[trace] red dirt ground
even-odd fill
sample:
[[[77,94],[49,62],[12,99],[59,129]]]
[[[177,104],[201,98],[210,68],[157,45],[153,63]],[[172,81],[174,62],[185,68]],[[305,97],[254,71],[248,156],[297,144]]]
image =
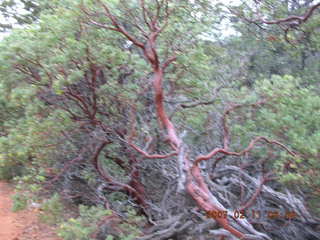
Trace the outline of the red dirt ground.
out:
[[[15,213],[11,211],[12,207],[12,202],[11,198],[14,193],[13,187],[5,182],[0,182],[0,240],[62,240],[56,236],[53,228],[47,225],[41,223],[38,219],[38,209],[34,208],[21,211]]]

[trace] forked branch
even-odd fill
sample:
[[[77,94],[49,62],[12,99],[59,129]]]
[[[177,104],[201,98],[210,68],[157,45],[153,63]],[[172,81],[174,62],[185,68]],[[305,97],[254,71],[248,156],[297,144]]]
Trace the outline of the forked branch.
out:
[[[262,18],[254,19],[250,19],[244,16],[244,15],[229,8],[230,12],[241,18],[250,23],[259,24],[275,25],[284,24],[289,24],[293,22],[298,25],[299,25],[306,22],[313,14],[317,8],[318,9],[320,7],[320,3],[319,3],[312,6],[308,9],[304,15],[300,16],[293,15],[288,17],[274,20],[266,20]]]
[[[305,13],[304,15],[300,16],[294,15],[279,19],[272,20],[268,20],[261,18],[255,19],[251,19],[246,17],[242,14],[229,8],[229,11],[233,14],[246,21],[246,22],[254,24],[263,29],[261,25],[278,25],[284,32],[284,37],[287,42],[291,44],[296,43],[289,39],[288,33],[292,30],[298,30],[299,26],[300,26],[309,20],[317,9],[319,9],[320,5],[320,3],[317,3],[309,8]]]

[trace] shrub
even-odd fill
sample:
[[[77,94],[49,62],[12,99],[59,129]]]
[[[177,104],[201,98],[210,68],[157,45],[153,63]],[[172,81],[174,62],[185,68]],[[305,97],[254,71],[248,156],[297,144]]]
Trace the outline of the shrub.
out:
[[[140,228],[140,224],[144,222],[144,218],[138,215],[134,209],[127,209],[125,221],[120,222],[116,221],[114,222],[116,226],[116,230],[109,228],[112,224],[112,223],[107,227],[103,228],[99,229],[101,219],[112,215],[112,212],[101,207],[90,206],[79,205],[79,217],[75,218],[70,218],[68,221],[61,224],[58,230],[58,236],[62,237],[65,240],[92,240],[93,233],[101,232],[100,237],[105,237],[106,240],[132,240],[141,234]]]
[[[61,224],[58,230],[58,236],[62,237],[65,240],[91,240],[90,235],[97,230],[98,222],[103,216],[106,216],[111,214],[110,210],[103,209],[102,207],[91,207],[80,205],[79,208],[79,218],[70,218],[68,221]]]
[[[43,212],[40,216],[40,219],[49,224],[54,224],[59,223],[62,219],[63,214],[64,210],[64,207],[62,203],[58,194],[56,192],[53,196],[42,204],[42,208]]]
[[[26,195],[22,193],[18,193],[14,195],[13,196],[13,204],[12,211],[16,212],[22,210],[24,210],[27,206],[27,199],[28,199]]]

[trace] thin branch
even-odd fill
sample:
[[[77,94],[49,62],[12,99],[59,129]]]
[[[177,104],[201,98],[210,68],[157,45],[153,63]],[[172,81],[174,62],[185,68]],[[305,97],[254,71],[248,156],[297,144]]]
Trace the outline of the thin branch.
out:
[[[144,197],[135,189],[127,184],[124,184],[117,181],[109,174],[106,171],[101,164],[99,160],[99,156],[103,149],[107,144],[112,143],[109,141],[104,141],[97,147],[93,156],[92,161],[95,168],[101,177],[107,182],[112,185],[117,186],[121,189],[126,191],[134,196],[136,199],[142,206],[147,207],[147,204]]]
[[[83,155],[87,149],[87,146],[84,146],[80,151],[80,152],[77,157],[74,158],[66,163],[63,167],[59,174],[56,175],[53,179],[48,182],[48,185],[52,185],[55,182],[71,167],[76,163],[79,161],[81,161],[83,159]]]
[[[241,206],[239,210],[242,211],[243,211],[248,208],[252,206],[261,192],[264,184],[268,181],[274,180],[276,178],[268,177],[273,173],[268,173],[270,174],[266,174],[261,177],[260,183],[258,187],[252,196],[245,204]]]
[[[257,24],[277,25],[283,24],[286,23],[290,23],[294,22],[296,26],[297,25],[300,25],[308,20],[313,14],[316,9],[320,7],[320,3],[318,3],[308,9],[306,13],[302,16],[289,16],[285,18],[274,20],[265,20],[261,18],[257,19],[249,19],[244,16],[241,14],[229,8],[229,11],[239,17],[250,23]]]
[[[212,98],[210,99],[212,100],[206,101],[200,101],[189,105],[183,104],[181,104],[181,107],[184,108],[191,108],[196,107],[202,105],[210,105],[214,103],[217,99],[217,96],[219,92],[224,86],[225,85],[222,85],[218,87],[219,88],[214,89],[214,93]]]
[[[230,106],[224,113],[222,118],[223,130],[224,134],[223,132],[224,149],[228,150],[227,149],[229,148],[230,140],[230,131],[228,126],[227,123],[228,116],[229,116],[231,112],[235,111],[235,110],[240,108],[249,106],[254,107],[256,107],[266,103],[266,100],[261,100],[257,102],[250,104],[239,104]]]
[[[290,16],[286,18],[270,21],[259,19],[262,23],[270,25],[274,24],[278,24],[291,22],[294,21],[298,21],[298,24],[300,24],[307,21],[313,14],[316,9],[320,7],[320,3],[319,3],[309,8],[309,10],[302,16]]]
[[[163,71],[173,62],[177,59],[177,56],[175,55],[170,57],[162,64],[162,67]]]
[[[111,28],[103,24],[98,23],[89,18],[90,14],[87,13],[89,12],[83,9],[82,7],[82,9],[86,14],[88,17],[90,22],[100,27],[111,30],[119,32],[125,36],[126,36],[128,40],[129,40],[135,45],[143,49],[144,48],[144,44],[136,39],[135,37],[128,32],[127,31],[123,26],[121,26],[119,22],[115,16],[111,14],[111,13],[107,5],[102,2],[101,0],[97,0],[102,6],[105,11],[105,15],[110,19],[112,24],[114,27]]]
[[[227,150],[223,148],[216,148],[206,155],[201,155],[198,157],[196,159],[193,164],[192,168],[192,172],[195,171],[198,166],[198,164],[202,161],[211,159],[214,156],[219,153],[222,153],[226,155],[241,156],[245,154],[253,149],[257,142],[262,141],[263,141],[269,144],[274,144],[279,146],[285,150],[291,155],[295,157],[299,156],[283,144],[279,142],[274,140],[270,140],[265,137],[261,136],[260,136],[255,138],[249,143],[248,147],[239,152],[232,152]]]
[[[89,22],[92,23],[92,24],[105,29],[115,31],[120,32],[118,28],[109,27],[109,26],[99,23],[91,19],[89,19]]]
[[[148,153],[137,146],[131,143],[128,144],[135,150],[141,154],[146,158],[151,159],[162,159],[169,158],[169,157],[177,155],[177,152],[176,151],[166,154],[148,154]]]
[[[145,2],[144,0],[140,0],[140,6],[142,10],[142,15],[145,23],[148,27],[150,31],[151,30],[152,32],[152,27],[149,21],[148,22],[148,17],[146,16],[150,15],[149,11],[145,8]]]

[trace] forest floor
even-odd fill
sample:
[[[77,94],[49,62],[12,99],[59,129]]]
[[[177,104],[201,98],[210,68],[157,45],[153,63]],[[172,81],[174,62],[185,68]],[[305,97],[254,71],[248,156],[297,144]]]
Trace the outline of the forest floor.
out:
[[[9,184],[5,182],[0,181],[0,239],[3,240],[61,240],[54,232],[53,228],[40,222],[38,218],[39,209],[35,208],[31,208],[21,211],[16,212],[12,212],[12,205],[13,203],[11,198],[14,194],[14,188]]]

